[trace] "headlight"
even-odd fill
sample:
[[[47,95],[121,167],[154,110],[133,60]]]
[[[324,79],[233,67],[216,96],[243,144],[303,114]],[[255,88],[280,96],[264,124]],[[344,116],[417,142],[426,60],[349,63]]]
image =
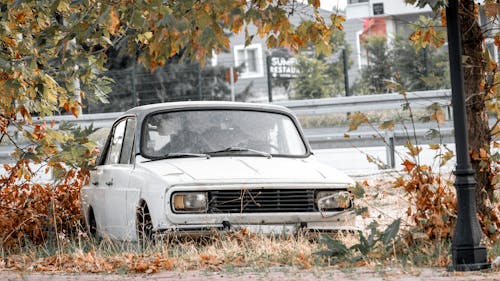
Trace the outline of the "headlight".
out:
[[[206,192],[178,192],[173,194],[171,202],[173,202],[172,206],[174,212],[179,213],[203,213],[207,211],[208,197]]]
[[[316,193],[316,200],[317,208],[321,211],[337,211],[349,208],[351,207],[351,197],[349,191],[320,191]]]

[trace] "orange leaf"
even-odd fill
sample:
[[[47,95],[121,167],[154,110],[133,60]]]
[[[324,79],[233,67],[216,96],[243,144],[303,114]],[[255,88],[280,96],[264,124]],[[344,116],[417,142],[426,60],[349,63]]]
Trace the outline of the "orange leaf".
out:
[[[448,24],[447,20],[446,19],[446,11],[445,9],[441,9],[441,23],[443,26],[447,26]]]
[[[413,170],[413,169],[416,165],[416,164],[412,162],[407,159],[400,165],[403,165],[405,167],[404,170],[409,172],[409,171]]]
[[[439,110],[437,111],[436,111],[432,114],[431,119],[436,121],[440,124],[442,124],[444,123],[446,118],[444,113],[440,110]]]
[[[488,155],[485,149],[481,148],[480,147],[480,152],[479,154],[481,159],[487,159],[488,157]]]
[[[485,3],[484,6],[485,13],[487,17],[493,17],[497,16],[498,12],[500,8],[500,4],[494,3]]]
[[[479,158],[479,154],[476,152],[472,152],[471,155],[472,160],[478,160]]]
[[[79,115],[79,108],[78,108],[74,106],[72,107],[71,108],[71,112],[73,116],[78,117]]]
[[[110,34],[114,35],[118,32],[120,25],[120,21],[116,12],[114,8],[110,11],[109,18],[110,16],[108,23],[109,24],[107,28],[110,33]]]
[[[494,141],[493,144],[494,148],[500,148],[500,143],[496,141]]]
[[[500,38],[499,36],[495,36],[494,41],[494,43],[498,50],[499,49],[500,51]]]
[[[421,38],[422,32],[419,28],[418,30],[417,30],[410,35],[409,40],[413,41],[413,42],[417,41]]]
[[[312,268],[312,264],[309,258],[302,253],[298,253],[294,258],[294,262],[292,263],[300,265],[303,269],[310,269]]]
[[[320,6],[320,0],[310,0],[309,3],[313,5],[315,8],[319,8]]]

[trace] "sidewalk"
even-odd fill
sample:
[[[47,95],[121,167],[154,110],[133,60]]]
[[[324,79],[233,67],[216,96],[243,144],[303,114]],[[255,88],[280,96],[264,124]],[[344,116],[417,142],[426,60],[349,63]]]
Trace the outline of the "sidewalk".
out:
[[[0,279],[8,281],[124,281],[143,281],[150,280],[157,281],[178,280],[201,281],[210,281],[233,280],[237,281],[250,280],[270,280],[275,281],[288,280],[292,281],[325,280],[343,281],[360,280],[366,281],[391,280],[418,281],[429,281],[433,280],[444,281],[466,281],[477,280],[500,281],[500,269],[478,272],[449,272],[444,268],[415,268],[411,269],[391,268],[379,269],[357,268],[338,270],[331,270],[315,269],[307,271],[291,268],[280,268],[260,269],[256,272],[249,269],[236,270],[228,272],[188,271],[183,272],[175,271],[163,272],[152,274],[133,275],[105,274],[94,274],[40,273],[5,271],[0,271]]]

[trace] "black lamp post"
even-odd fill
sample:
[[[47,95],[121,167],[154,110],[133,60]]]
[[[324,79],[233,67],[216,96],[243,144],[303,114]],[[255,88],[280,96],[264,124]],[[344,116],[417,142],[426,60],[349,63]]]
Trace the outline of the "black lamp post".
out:
[[[477,212],[475,197],[475,192],[477,183],[474,177],[475,173],[470,163],[468,152],[468,147],[466,123],[465,98],[463,83],[463,72],[461,62],[461,43],[458,13],[458,0],[449,0],[446,10],[449,53],[451,83],[452,89],[452,99],[457,163],[455,174],[456,176],[455,185],[457,196],[457,206],[458,210],[457,219],[452,241],[452,253],[453,269],[459,271],[468,271],[485,269],[491,266],[487,261],[487,257],[486,248],[481,245],[481,240],[482,234],[478,220],[476,216]]]

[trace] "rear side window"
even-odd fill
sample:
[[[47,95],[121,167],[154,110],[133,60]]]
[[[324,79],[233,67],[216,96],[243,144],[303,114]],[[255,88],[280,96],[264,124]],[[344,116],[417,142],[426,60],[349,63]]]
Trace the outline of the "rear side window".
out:
[[[134,139],[135,134],[136,122],[135,118],[127,118],[120,121],[113,127],[111,141],[108,148],[106,158],[104,163],[105,165],[120,164],[130,164],[132,160],[133,149]]]
[[[126,122],[126,120],[123,120],[120,122],[114,127],[110,145],[108,151],[105,163],[106,165],[115,164],[119,163],[124,137]]]
[[[130,164],[133,151],[134,138],[135,134],[134,135],[136,124],[135,118],[128,118],[126,124],[125,132],[124,137],[121,155],[120,158],[120,164]]]

